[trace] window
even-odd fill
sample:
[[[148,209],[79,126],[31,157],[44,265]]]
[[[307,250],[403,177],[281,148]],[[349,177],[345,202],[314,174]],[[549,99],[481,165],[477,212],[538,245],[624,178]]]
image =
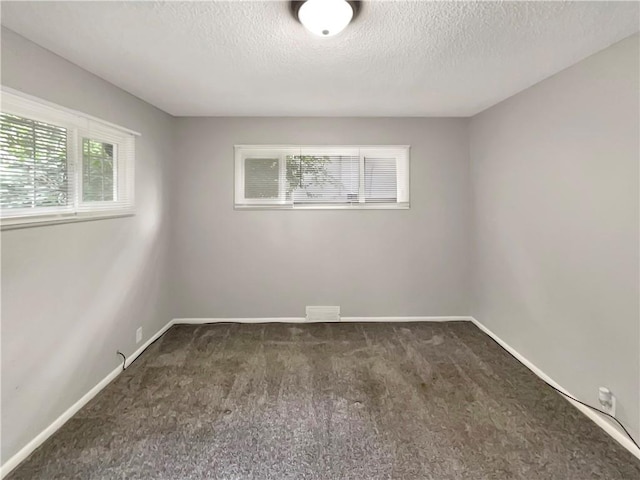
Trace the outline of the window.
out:
[[[409,208],[409,146],[343,146],[319,147],[297,146],[261,146],[239,145],[235,147],[235,208]]]
[[[71,111],[7,89],[3,89],[0,117],[0,210],[3,229],[27,224],[52,223],[132,214],[134,206],[133,185],[135,132]]]
[[[109,202],[114,200],[114,177],[115,173],[114,164],[114,156],[117,146],[111,143],[98,141],[88,138],[83,138],[83,148],[82,199],[86,202]]]

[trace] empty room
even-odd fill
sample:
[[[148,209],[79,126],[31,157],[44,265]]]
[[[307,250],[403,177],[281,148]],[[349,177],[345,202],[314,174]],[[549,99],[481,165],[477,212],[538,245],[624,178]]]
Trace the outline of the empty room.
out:
[[[185,480],[189,479],[640,480],[640,2],[240,0],[236,1],[2,1],[0,58],[1,478],[9,480],[94,479]]]

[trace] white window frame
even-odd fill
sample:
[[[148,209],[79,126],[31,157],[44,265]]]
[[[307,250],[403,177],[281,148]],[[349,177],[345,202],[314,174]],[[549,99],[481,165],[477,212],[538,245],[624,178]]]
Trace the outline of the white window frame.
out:
[[[0,225],[2,230],[32,226],[83,221],[135,215],[134,185],[135,163],[135,138],[140,133],[55,104],[7,87],[2,86],[0,112],[14,115],[64,128],[67,133],[68,204],[63,207],[43,207],[12,209],[8,208],[0,209]],[[115,152],[114,165],[114,201],[94,202],[83,202],[83,138],[113,144]]]
[[[302,209],[315,210],[338,209],[410,209],[410,145],[291,145],[234,145],[235,178],[234,201],[234,208],[239,210],[250,209]],[[286,200],[286,155],[336,155],[359,156],[359,183],[358,202],[352,203],[295,203]],[[364,165],[366,157],[395,158],[398,175],[397,192],[397,202],[391,203],[365,203],[365,196]],[[279,195],[277,199],[251,199],[245,198],[244,186],[245,182],[245,160],[249,158],[261,158],[278,158],[279,166]]]

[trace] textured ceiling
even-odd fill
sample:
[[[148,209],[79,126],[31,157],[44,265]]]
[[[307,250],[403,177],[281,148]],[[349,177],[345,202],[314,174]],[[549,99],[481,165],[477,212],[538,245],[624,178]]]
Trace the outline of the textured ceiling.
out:
[[[639,5],[635,2],[365,2],[359,17],[341,34],[326,39],[313,36],[291,17],[287,2],[1,2],[3,25],[173,115],[398,116],[470,116],[639,30]]]

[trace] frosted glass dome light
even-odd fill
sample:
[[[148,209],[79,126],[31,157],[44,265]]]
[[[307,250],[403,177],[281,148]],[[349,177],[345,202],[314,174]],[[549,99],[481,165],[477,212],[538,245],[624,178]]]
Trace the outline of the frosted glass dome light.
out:
[[[351,5],[345,0],[306,0],[300,7],[298,11],[298,17],[300,21],[308,30],[317,35],[322,36],[333,36],[344,30],[351,21],[354,15],[354,11]]]

